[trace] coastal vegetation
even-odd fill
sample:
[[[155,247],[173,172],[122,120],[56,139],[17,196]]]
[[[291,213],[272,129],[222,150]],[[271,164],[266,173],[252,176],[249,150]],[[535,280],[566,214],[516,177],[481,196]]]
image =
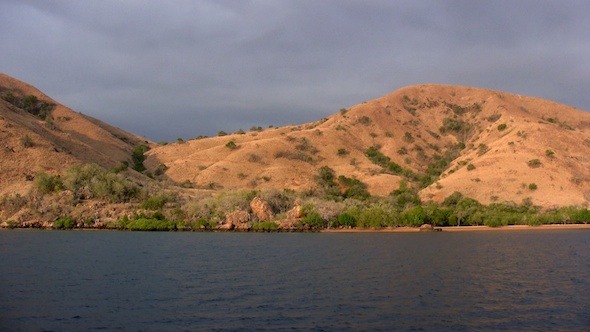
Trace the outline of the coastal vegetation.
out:
[[[27,196],[5,196],[0,199],[0,209],[4,211],[16,211],[25,207],[41,218],[53,218],[47,225],[54,229],[93,228],[138,231],[203,231],[220,230],[238,214],[240,228],[224,228],[246,231],[313,231],[327,229],[418,227],[424,224],[436,226],[490,226],[559,224],[570,223],[590,223],[590,211],[586,208],[572,206],[543,210],[533,205],[529,199],[519,204],[512,202],[497,202],[485,205],[456,191],[439,203],[422,201],[418,195],[418,188],[405,180],[386,197],[371,196],[366,189],[366,185],[357,179],[339,175],[327,166],[321,167],[316,177],[316,188],[305,192],[296,192],[292,190],[245,190],[223,191],[197,198],[188,198],[168,193],[161,189],[143,188],[126,179],[121,175],[92,164],[69,167],[62,175],[49,175],[41,172],[35,176],[35,190]],[[78,206],[86,204],[101,206],[101,202],[112,204],[121,204],[126,207],[119,215],[103,221],[98,217],[78,213]],[[374,159],[386,168],[390,162],[371,149]],[[270,217],[266,218],[252,202],[256,200],[262,203]],[[39,225],[20,225],[13,221],[6,221],[7,227],[43,227]],[[59,207],[43,204],[58,200]],[[532,191],[538,187],[532,182],[528,187]]]

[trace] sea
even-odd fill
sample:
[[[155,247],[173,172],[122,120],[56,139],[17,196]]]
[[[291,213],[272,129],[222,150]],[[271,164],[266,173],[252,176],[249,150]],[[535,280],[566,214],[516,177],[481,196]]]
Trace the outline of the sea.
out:
[[[265,331],[298,330],[311,331],[590,331],[590,230],[533,230],[511,231],[399,233],[243,233],[79,231],[4,230],[0,232],[0,331]]]

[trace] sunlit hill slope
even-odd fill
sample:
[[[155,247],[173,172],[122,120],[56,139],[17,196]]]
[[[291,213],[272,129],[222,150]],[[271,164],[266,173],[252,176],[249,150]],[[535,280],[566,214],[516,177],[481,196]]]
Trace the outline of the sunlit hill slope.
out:
[[[590,199],[590,114],[552,101],[502,92],[461,86],[419,85],[403,88],[385,96],[344,109],[329,117],[313,123],[277,128],[258,128],[210,138],[197,139],[157,147],[148,152],[147,164],[152,172],[159,172],[172,181],[210,189],[264,188],[291,189],[299,191],[313,190],[320,167],[329,166],[335,173],[364,182],[372,194],[383,196],[398,188],[401,181],[420,188],[422,200],[441,201],[456,190],[483,203],[510,201],[521,203],[524,199],[545,207],[587,204]]]

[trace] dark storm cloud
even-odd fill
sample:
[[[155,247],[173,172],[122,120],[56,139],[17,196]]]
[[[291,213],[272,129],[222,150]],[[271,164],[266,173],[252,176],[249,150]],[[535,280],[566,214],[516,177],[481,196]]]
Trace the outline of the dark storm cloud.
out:
[[[317,120],[345,107],[380,96],[403,86],[428,82],[472,85],[549,98],[588,110],[590,102],[586,89],[590,81],[589,3],[582,1],[272,1],[5,1],[0,4],[0,70],[37,86],[61,102],[77,110],[156,140],[170,140],[258,126],[279,125]]]

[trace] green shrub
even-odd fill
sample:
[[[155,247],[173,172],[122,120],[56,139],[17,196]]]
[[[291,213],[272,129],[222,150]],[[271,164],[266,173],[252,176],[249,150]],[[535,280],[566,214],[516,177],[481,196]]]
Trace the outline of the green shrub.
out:
[[[497,227],[506,226],[511,223],[510,222],[511,219],[510,214],[497,212],[489,212],[485,218],[484,221],[484,225],[490,227]]]
[[[310,156],[306,154],[301,152],[281,151],[277,151],[274,155],[275,158],[284,158],[292,160],[296,160],[303,161],[309,163],[313,163],[313,158]]]
[[[29,148],[34,146],[34,143],[32,139],[29,135],[26,135],[20,139],[21,146],[25,148]]]
[[[356,221],[357,227],[368,228],[376,228],[385,227],[390,225],[394,223],[391,215],[389,211],[382,206],[378,205],[372,205],[361,210],[359,215]]]
[[[476,168],[475,165],[474,165],[470,163],[471,164],[468,164],[466,169],[469,171],[471,171],[475,169]]]
[[[365,156],[371,161],[376,164],[382,167],[386,170],[394,174],[400,174],[404,172],[404,170],[398,163],[392,162],[390,158],[379,151],[379,146],[373,146],[368,148],[365,152]]]
[[[316,206],[310,203],[302,204],[301,212],[303,216],[300,222],[306,225],[313,229],[318,229],[326,227],[326,220],[324,220],[317,210]]]
[[[338,215],[337,219],[333,224],[334,227],[355,227],[356,225],[356,218],[352,215],[348,213],[345,212]]]
[[[54,176],[41,172],[36,175],[35,178],[34,186],[39,192],[43,194],[47,194],[58,191],[62,190],[64,188],[64,184],[59,176]]]
[[[529,189],[532,190],[537,190],[538,188],[538,186],[534,183],[530,183],[528,186]]]
[[[405,210],[401,214],[402,223],[408,226],[418,227],[425,223],[426,219],[426,213],[421,205],[418,205]]]
[[[125,222],[123,228],[127,230],[136,231],[169,231],[178,229],[176,223],[170,221],[157,219],[158,218],[139,218],[137,219],[130,220],[127,222]]]
[[[499,125],[498,125],[497,129],[499,130],[497,131],[502,131],[506,129],[507,127],[508,126],[504,123]]]
[[[251,153],[248,158],[248,161],[251,162],[256,163],[261,162],[262,158],[258,155],[253,153]]]
[[[238,146],[235,142],[235,141],[232,140],[230,141],[225,144],[226,148],[231,149],[229,150],[234,150],[238,148]]]
[[[146,170],[146,169],[143,163],[144,162],[146,158],[144,154],[150,149],[147,145],[143,144],[140,144],[135,147],[132,152],[131,158],[132,158],[133,167],[132,168],[138,172],[142,172]]]
[[[218,131],[217,134],[217,136],[225,136],[228,134],[224,131]]]
[[[484,143],[480,143],[478,147],[478,153],[477,151],[478,156],[482,156],[483,155],[489,151],[489,147],[485,144]]]
[[[350,178],[342,175],[338,177],[338,183],[345,191],[339,194],[344,198],[352,198],[360,200],[364,200],[370,198],[371,196],[367,189],[367,185],[359,180],[358,179]]]
[[[468,130],[471,126],[463,120],[459,120],[452,118],[447,117],[443,119],[443,124],[439,129],[440,132],[444,134],[447,133],[453,132],[458,133]]]
[[[142,209],[149,210],[160,210],[164,207],[166,203],[170,202],[172,200],[170,196],[164,193],[161,193],[147,198],[141,202],[140,206]]]
[[[371,119],[367,116],[363,116],[357,121],[361,124],[365,125],[369,125],[371,123]]]
[[[408,143],[410,143],[414,142],[414,139],[411,133],[407,132],[405,132],[403,138],[404,141]]]
[[[547,149],[545,153],[547,157],[552,158],[553,158],[555,153],[554,152],[553,150],[549,149]]]
[[[74,228],[76,224],[72,218],[70,217],[64,217],[58,219],[54,222],[52,227],[55,229],[70,229]]]
[[[345,156],[349,154],[348,150],[347,150],[344,148],[339,148],[337,154],[339,156]]]
[[[75,198],[80,199],[89,199],[93,198],[104,199],[114,203],[123,202],[127,202],[135,198],[139,195],[140,191],[139,187],[135,184],[127,180],[122,176],[108,171],[95,164],[87,164],[83,165],[76,165],[68,168],[63,176],[63,183],[65,188],[73,192]]]
[[[391,192],[390,196],[393,201],[394,206],[399,210],[402,210],[416,205],[420,205],[421,203],[417,190],[407,185],[407,181],[403,180],[400,184],[399,188]]]
[[[532,168],[537,168],[541,166],[542,164],[542,162],[538,159],[532,159],[527,162],[527,165]]]
[[[256,231],[264,231],[266,232],[277,231],[279,226],[276,222],[270,221],[266,221],[268,222],[259,222],[255,223],[252,225],[252,229]]]
[[[8,91],[3,93],[0,97],[6,101],[17,107],[22,109],[31,114],[45,121],[50,115],[55,106],[54,104],[39,100],[35,95],[29,95],[21,97],[15,96],[12,92]]]

